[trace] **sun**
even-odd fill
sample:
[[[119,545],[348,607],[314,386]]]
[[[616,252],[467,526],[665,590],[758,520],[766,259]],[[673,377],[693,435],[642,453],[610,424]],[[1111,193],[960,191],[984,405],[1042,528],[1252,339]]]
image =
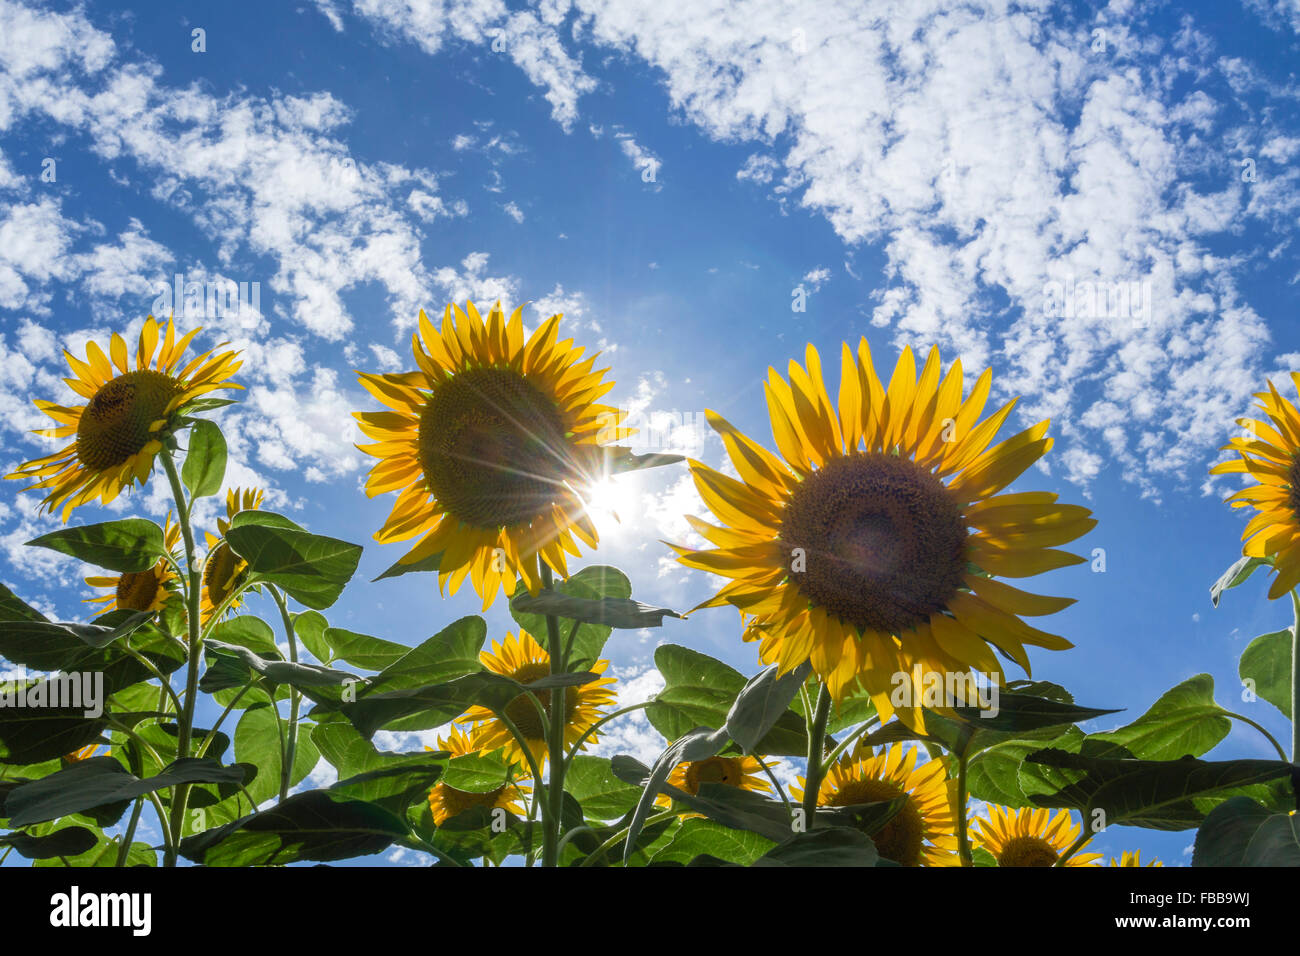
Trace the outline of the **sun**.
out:
[[[646,505],[646,498],[640,485],[639,475],[631,474],[616,476],[607,476],[591,485],[586,496],[587,513],[601,537],[615,540],[626,535]]]

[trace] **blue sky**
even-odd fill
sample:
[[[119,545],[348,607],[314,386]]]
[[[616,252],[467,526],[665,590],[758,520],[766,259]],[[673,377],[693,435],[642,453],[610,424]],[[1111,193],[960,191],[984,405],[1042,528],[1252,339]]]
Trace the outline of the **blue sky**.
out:
[[[1080,599],[1051,622],[1077,649],[1034,656],[1035,676],[1066,683],[1081,703],[1141,712],[1167,687],[1202,670],[1215,675],[1221,702],[1281,732],[1280,714],[1240,700],[1235,661],[1250,638],[1288,624],[1288,609],[1265,601],[1262,577],[1211,609],[1206,588],[1236,556],[1241,523],[1220,501],[1233,487],[1205,473],[1263,380],[1300,366],[1293,297],[1300,278],[1300,1],[1137,3],[706,0],[655,1],[333,0],[284,4],[22,4],[0,0],[0,465],[6,470],[40,452],[31,397],[62,395],[60,348],[138,325],[171,277],[258,283],[260,312],[200,318],[208,345],[227,339],[245,350],[245,403],[221,417],[232,447],[231,483],[267,487],[269,503],[320,532],[368,544],[359,578],[369,580],[402,553],[369,542],[391,505],[359,493],[365,467],[349,412],[372,407],[351,371],[405,369],[418,308],[437,315],[448,300],[528,302],[529,325],[559,310],[579,343],[604,350],[620,401],[646,422],[684,421],[667,446],[720,465],[721,443],[698,428],[708,407],[769,442],[760,380],[813,342],[827,359],[865,334],[882,367],[906,344],[962,356],[968,374],[993,366],[995,397],[1022,396],[1014,424],[1053,418],[1054,452],[1016,487],[1049,489],[1094,508],[1101,525],[1077,547],[1105,549],[1106,573],[1083,566],[1050,574],[1039,589]],[[640,600],[685,609],[719,583],[673,565],[659,540],[692,541],[682,513],[705,513],[681,468],[631,478],[615,493],[624,519],[587,561],[624,567]],[[62,618],[82,616],[81,566],[21,546],[53,525],[14,481],[0,485],[0,580]],[[478,605],[466,594],[440,601],[430,578],[358,584],[330,614],[333,622],[412,644]],[[630,701],[656,690],[647,664],[658,640],[686,643],[752,672],[755,652],[739,642],[734,612],[718,610],[610,641],[609,655]],[[1073,279],[1149,289],[1143,322],[1046,314],[1046,287]],[[1115,828],[1097,838],[1103,852],[1138,846],[1180,863],[1191,836]],[[601,748],[652,757],[660,741],[632,719]],[[1254,730],[1236,729],[1215,756],[1271,754]],[[122,503],[161,518],[163,482]],[[494,635],[512,627],[502,601],[487,614]]]

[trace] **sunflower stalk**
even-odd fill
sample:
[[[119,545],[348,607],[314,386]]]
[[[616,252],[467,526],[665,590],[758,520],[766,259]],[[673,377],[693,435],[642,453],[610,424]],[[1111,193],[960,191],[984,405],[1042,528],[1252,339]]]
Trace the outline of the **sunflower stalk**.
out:
[[[809,825],[814,817],[824,771],[823,763],[824,741],[832,704],[832,697],[827,685],[823,681],[820,685],[815,714],[809,734],[807,758],[806,783],[802,804],[805,825]]]
[[[290,714],[286,732],[286,738],[281,769],[280,794],[280,801],[287,799],[296,755],[301,693],[295,688],[290,687]],[[298,654],[295,630],[284,596],[276,586],[269,586],[268,590],[280,613],[288,643],[290,662],[298,664]]]
[[[1293,607],[1294,620],[1291,630],[1292,634],[1291,655],[1292,672],[1291,677],[1292,763],[1300,763],[1300,597],[1294,588],[1290,593]]]
[[[201,577],[196,557],[195,541],[191,521],[191,503],[186,496],[170,448],[164,447],[160,456],[168,479],[176,506],[184,542],[187,572],[185,593],[187,605],[188,656],[185,696],[178,722],[177,747],[177,758],[189,756],[194,715],[197,701],[197,690],[201,653],[200,618],[200,599]],[[175,867],[177,857],[177,848],[181,835],[190,785],[181,783],[175,790],[171,809],[170,834],[164,857],[164,866]]]
[[[566,687],[552,687],[547,748],[551,758],[550,779],[547,786],[546,805],[543,815],[543,867],[556,867],[559,863],[561,821],[563,813],[564,759],[564,728]],[[567,673],[567,653],[560,646],[558,617],[548,613],[546,620],[551,675],[557,676]],[[537,562],[543,588],[552,589],[554,581],[550,568],[538,554]]]

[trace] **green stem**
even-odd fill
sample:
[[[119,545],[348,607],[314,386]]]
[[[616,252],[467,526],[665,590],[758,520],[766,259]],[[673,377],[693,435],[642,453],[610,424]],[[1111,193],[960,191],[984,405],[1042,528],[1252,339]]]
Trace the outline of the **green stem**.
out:
[[[814,818],[823,774],[823,764],[824,742],[832,701],[830,693],[825,683],[821,683],[815,713],[809,734],[805,786],[802,803],[806,826],[810,829]]]
[[[121,868],[125,866],[129,857],[129,853],[144,805],[144,797],[136,798],[128,825],[123,835],[116,859],[115,866]]]
[[[872,728],[878,721],[878,715],[870,718],[852,731],[841,741],[837,745],[824,760],[824,764],[829,766],[834,763],[849,746]]]
[[[1225,711],[1227,716],[1241,721],[1259,731],[1274,747],[1282,761],[1288,761],[1285,750],[1277,739],[1263,727],[1258,723],[1243,715],[1229,711]]]
[[[622,708],[604,716],[589,727],[575,742],[568,752],[566,763],[571,762],[587,739],[592,735],[604,724],[622,715],[646,708],[652,704],[654,700],[648,700],[643,702]]]
[[[543,814],[543,867],[558,867],[559,859],[561,822],[563,811],[565,703],[567,689],[563,687],[552,688],[547,750],[550,757],[550,778],[547,785],[546,804]],[[546,617],[547,634],[551,676],[558,676],[567,672],[566,654],[560,645],[558,617],[549,613]],[[552,590],[554,581],[551,570],[538,553],[537,564],[543,589]]]
[[[755,758],[758,762],[774,787],[775,791],[780,797],[788,813],[792,812],[792,807],[791,802],[784,788],[774,774],[770,767],[762,757],[756,755]]]
[[[179,716],[177,746],[178,757],[188,757],[197,698],[197,688],[201,658],[200,615],[201,577],[196,559],[196,552],[189,505],[170,450],[165,448],[160,456],[176,505],[184,542],[187,572],[186,580],[187,622],[189,640],[186,688],[183,707]],[[170,827],[170,836],[164,858],[164,866],[172,867],[176,866],[176,849],[180,839],[190,787],[184,783],[174,790]]]
[[[178,713],[182,708],[181,702],[171,687],[165,676],[160,672],[158,668],[138,651],[130,647],[129,640],[122,644],[124,650],[134,659],[149,671],[160,683],[160,701],[159,710],[162,710],[162,704],[169,697]]]
[[[968,760],[964,751],[959,757],[958,767],[957,810],[956,827],[957,831],[959,858],[963,867],[973,867],[973,858],[969,838],[967,818],[968,788]]]
[[[245,694],[255,685],[255,681],[250,681],[243,686],[225,709],[209,731],[197,752],[198,757],[205,756],[218,731],[225,720]]]
[[[120,868],[125,867],[128,861],[130,848],[144,805],[144,797],[136,798],[128,826],[124,833],[116,856],[115,867]],[[144,775],[138,751],[128,747],[128,761],[132,772],[141,777]]]
[[[282,762],[280,796],[282,802],[288,795],[296,753],[301,694],[297,689],[290,687],[290,713],[288,726],[286,752]],[[288,642],[290,662],[298,663],[298,654],[295,630],[283,595],[275,586],[269,585],[268,590],[279,610]]]
[[[1291,652],[1292,656],[1291,710],[1292,726],[1292,763],[1300,763],[1300,598],[1294,588],[1291,592],[1294,617]]]
[[[630,827],[624,827],[609,838],[590,855],[583,860],[579,867],[586,867],[595,865],[604,855],[624,841],[629,833]],[[654,824],[677,816],[677,811],[671,809],[646,818],[643,830]]]

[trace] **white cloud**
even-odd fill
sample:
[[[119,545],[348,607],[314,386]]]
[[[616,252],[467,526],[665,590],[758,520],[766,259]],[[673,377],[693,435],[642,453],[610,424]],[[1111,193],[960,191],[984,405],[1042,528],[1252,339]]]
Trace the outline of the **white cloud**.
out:
[[[516,223],[522,224],[525,218],[524,214],[516,202],[511,201],[504,204],[502,208]]]

